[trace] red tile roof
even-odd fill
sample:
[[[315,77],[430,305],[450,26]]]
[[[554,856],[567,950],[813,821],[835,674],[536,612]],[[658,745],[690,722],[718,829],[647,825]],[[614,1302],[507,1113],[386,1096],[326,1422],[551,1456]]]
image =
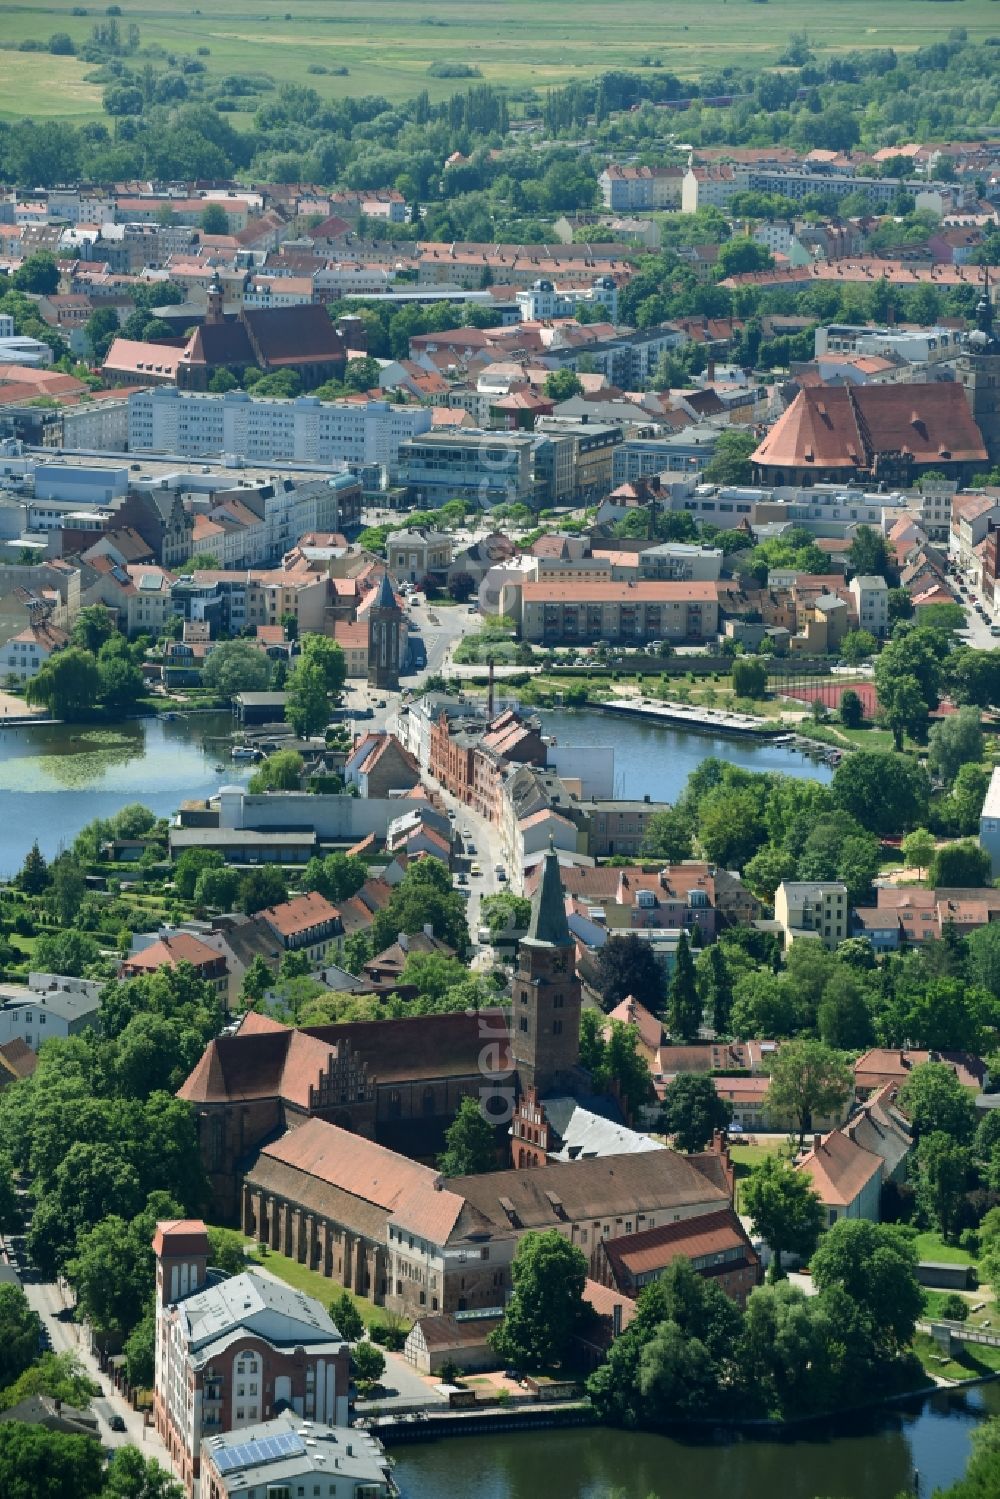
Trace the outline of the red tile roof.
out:
[[[317,892],[310,892],[257,913],[279,936],[287,939],[303,934],[322,924],[339,920],[339,912],[327,899]]]
[[[751,461],[762,466],[827,470],[865,471],[871,468],[876,454],[889,451],[909,454],[919,463],[986,460],[986,449],[960,384],[942,383],[905,385],[831,386],[803,389],[752,454]]]

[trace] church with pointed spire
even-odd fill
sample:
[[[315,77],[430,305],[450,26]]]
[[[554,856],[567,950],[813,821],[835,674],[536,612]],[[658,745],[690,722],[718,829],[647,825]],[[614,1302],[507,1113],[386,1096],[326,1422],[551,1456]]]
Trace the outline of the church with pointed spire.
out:
[[[566,915],[558,855],[551,841],[532,901],[529,930],[519,945],[518,967],[513,982],[511,1017],[511,1056],[521,1091],[539,1094],[573,1092],[588,1082],[579,1064],[582,991],[575,969],[575,946]]]
[[[965,350],[958,360],[958,377],[964,389],[972,416],[981,433],[991,464],[1000,464],[1000,339],[995,328],[989,269],[985,268],[983,293],[976,309],[976,328],[970,333]]]
[[[377,689],[398,690],[403,640],[403,615],[387,573],[383,573],[372,600],[366,610],[369,631],[368,648],[368,684]]]

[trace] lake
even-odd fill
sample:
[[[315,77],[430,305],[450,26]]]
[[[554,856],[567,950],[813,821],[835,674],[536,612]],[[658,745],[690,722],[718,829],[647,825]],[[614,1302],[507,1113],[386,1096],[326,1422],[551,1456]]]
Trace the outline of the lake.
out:
[[[128,803],[141,802],[160,816],[171,816],[183,799],[207,796],[223,784],[247,781],[252,768],[231,762],[228,743],[211,743],[232,731],[232,715],[222,712],[170,719],[152,718],[111,724],[30,726],[0,730],[0,876],[15,873],[35,838],[47,859],[72,842],[82,827],[97,817],[107,817]],[[213,766],[225,763],[224,772],[216,772]]]
[[[615,791],[618,796],[676,802],[690,774],[708,757],[715,757],[755,772],[775,771],[828,783],[833,773],[827,765],[813,761],[796,748],[767,741],[736,739],[669,728],[592,711],[538,710],[545,734],[554,736],[560,745],[614,746],[615,752]]]
[[[896,1499],[896,1495],[917,1493],[925,1499],[963,1474],[968,1457],[971,1432],[985,1416],[1000,1414],[1000,1385],[990,1384],[962,1392],[942,1393],[859,1420],[854,1418],[835,1429],[783,1440],[745,1438],[705,1442],[599,1428],[448,1439],[424,1445],[393,1446],[397,1479],[405,1499],[612,1499],[824,1499]]]

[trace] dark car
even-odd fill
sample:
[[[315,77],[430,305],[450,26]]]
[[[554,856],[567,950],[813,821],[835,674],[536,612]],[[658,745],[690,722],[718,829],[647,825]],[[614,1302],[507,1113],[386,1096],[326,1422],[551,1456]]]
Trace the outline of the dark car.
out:
[[[108,1417],[108,1424],[111,1430],[118,1432],[125,1432],[127,1428],[125,1420],[120,1414],[114,1413]]]

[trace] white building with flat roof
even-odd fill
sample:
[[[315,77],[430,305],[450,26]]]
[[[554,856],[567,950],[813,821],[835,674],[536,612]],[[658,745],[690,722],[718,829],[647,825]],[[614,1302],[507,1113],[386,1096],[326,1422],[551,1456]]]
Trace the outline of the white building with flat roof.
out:
[[[401,406],[380,399],[366,402],[324,402],[311,395],[292,400],[254,397],[243,391],[232,391],[223,396],[205,393],[182,393],[170,386],[140,390],[129,398],[129,449],[133,452],[161,452],[187,457],[237,453],[245,462],[267,464],[288,461],[340,465],[356,470],[366,466],[395,464],[401,443],[429,431],[433,422],[429,407]]]

